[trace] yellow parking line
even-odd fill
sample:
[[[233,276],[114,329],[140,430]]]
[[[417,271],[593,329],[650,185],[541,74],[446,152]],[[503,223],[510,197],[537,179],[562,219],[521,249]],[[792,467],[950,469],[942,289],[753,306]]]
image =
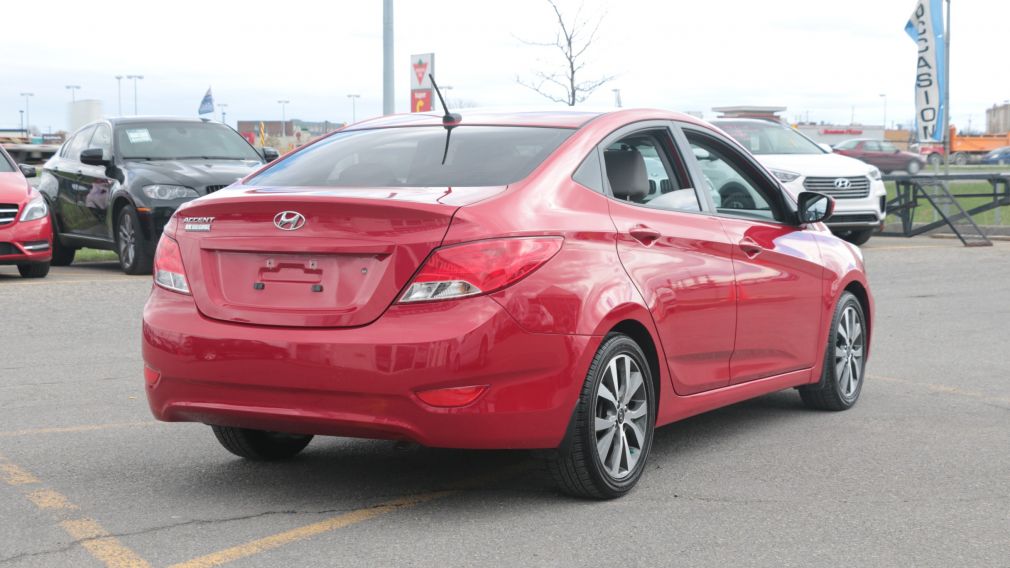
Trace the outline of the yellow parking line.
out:
[[[357,510],[315,523],[256,540],[175,565],[171,568],[210,568],[280,547],[294,542],[304,540],[317,535],[363,522],[396,510],[410,507],[450,495],[457,491],[442,491],[423,494],[387,502],[371,508]]]
[[[7,462],[8,463],[0,463],[0,476],[8,485],[20,485],[41,483],[39,479],[19,466],[15,464]]]
[[[134,552],[122,544],[119,540],[112,536],[98,523],[94,519],[83,518],[61,522],[60,526],[73,538],[81,544],[90,554],[109,568],[146,568],[151,565]]]
[[[26,429],[10,431],[0,431],[0,438],[17,437],[42,434],[67,433],[89,432],[94,431],[110,429],[127,428],[151,426],[159,424],[157,421],[145,421],[141,422],[112,423],[102,424],[93,424],[64,427],[57,427]]]
[[[985,401],[1006,404],[1010,404],[1010,397],[995,396],[985,393],[942,384],[926,383],[904,379],[870,374],[866,376],[872,380],[876,380],[916,386],[930,391],[967,397]]]
[[[76,504],[71,503],[65,496],[51,489],[40,489],[27,494],[28,499],[41,509],[72,510],[78,508]]]

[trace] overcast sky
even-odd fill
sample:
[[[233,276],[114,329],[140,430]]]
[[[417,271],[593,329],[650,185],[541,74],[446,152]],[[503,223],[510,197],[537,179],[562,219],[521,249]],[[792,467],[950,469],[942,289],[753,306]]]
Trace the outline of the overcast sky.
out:
[[[350,93],[357,93],[357,119],[382,113],[382,0],[200,2],[185,0],[167,2],[47,0],[44,4],[17,1],[4,6],[4,29],[0,37],[0,127],[17,127],[24,91],[32,91],[31,122],[44,131],[64,128],[67,122],[68,83],[82,86],[76,98],[101,100],[107,115],[117,114],[116,75],[143,74],[138,86],[140,114],[195,115],[204,92],[211,85],[217,103],[227,103],[228,121],[281,118],[279,99],[290,99],[286,116],[308,120],[350,121]],[[585,79],[611,73],[617,77],[594,94],[586,104],[612,105],[614,88],[620,88],[625,107],[656,107],[701,112],[712,118],[712,106],[743,104],[788,106],[787,117],[843,123],[881,124],[886,93],[888,123],[911,121],[916,47],[902,30],[914,6],[913,0],[640,0],[587,0],[584,14],[605,14],[597,43],[590,49]],[[551,49],[526,46],[516,38],[551,41],[556,23],[545,0],[396,0],[395,30],[397,111],[406,112],[409,101],[409,57],[411,53],[436,52],[436,80],[453,87],[451,97],[487,106],[545,104],[545,100],[515,81],[561,62]],[[955,1],[952,16],[952,122],[962,127],[984,127],[985,108],[1010,98],[1006,40],[1010,9],[1008,0]],[[123,112],[133,113],[133,87],[123,80]],[[564,9],[576,10],[579,0],[560,0]]]

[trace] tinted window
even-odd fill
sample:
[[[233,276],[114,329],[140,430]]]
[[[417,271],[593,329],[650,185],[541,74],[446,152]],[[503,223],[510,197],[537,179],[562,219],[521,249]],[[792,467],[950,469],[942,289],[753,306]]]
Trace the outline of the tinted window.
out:
[[[688,134],[689,141],[704,177],[704,182],[710,191],[718,212],[736,216],[771,220],[784,221],[785,216],[780,209],[776,196],[768,194],[771,190],[754,178],[740,156],[724,145],[707,137]]]
[[[673,164],[673,156],[668,149],[672,143],[664,130],[636,132],[621,139],[607,147],[604,154],[608,178],[615,197],[659,209],[696,212],[702,211],[694,189],[677,177]],[[645,174],[635,174],[635,169]]]
[[[797,154],[823,154],[824,150],[815,143],[790,127],[779,123],[760,121],[715,121],[712,123],[719,127],[745,147],[754,155]]]
[[[574,131],[569,129],[521,127],[462,126],[454,128],[448,138],[448,152],[443,163],[448,133],[442,126],[392,128],[340,132],[307,147],[280,161],[252,180],[250,184],[271,186],[398,187],[452,186],[463,187],[506,185],[524,179],[557,148]]]
[[[573,180],[584,186],[600,193],[604,193],[603,181],[601,168],[598,151],[594,148],[573,175]]]
[[[858,140],[849,140],[838,144],[834,147],[837,149],[848,150],[854,149],[858,146],[859,142]]]
[[[108,125],[100,124],[97,128],[88,145],[88,148],[95,148],[103,150],[103,156],[107,159],[111,157],[112,151],[112,136],[111,129]]]
[[[196,122],[152,122],[148,123],[122,124],[116,128],[115,136],[120,155],[125,159],[147,159],[168,160],[191,159],[224,159],[262,161],[258,153],[236,132],[223,124]]]
[[[87,149],[95,129],[93,125],[78,132],[72,139],[67,142],[65,152],[61,155],[70,160],[79,161],[81,152]]]

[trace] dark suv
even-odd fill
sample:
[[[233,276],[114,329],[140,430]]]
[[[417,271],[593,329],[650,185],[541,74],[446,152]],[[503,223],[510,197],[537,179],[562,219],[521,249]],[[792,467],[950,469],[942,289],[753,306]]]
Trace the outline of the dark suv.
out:
[[[278,156],[275,150],[265,147],[262,155],[234,130],[223,124],[197,119],[132,117],[103,120],[86,125],[72,135],[43,167],[39,189],[48,201],[53,219],[53,265],[70,265],[78,248],[85,247],[113,250],[117,253],[123,270],[129,274],[150,273],[155,247],[164,225],[182,203],[221,189]]]

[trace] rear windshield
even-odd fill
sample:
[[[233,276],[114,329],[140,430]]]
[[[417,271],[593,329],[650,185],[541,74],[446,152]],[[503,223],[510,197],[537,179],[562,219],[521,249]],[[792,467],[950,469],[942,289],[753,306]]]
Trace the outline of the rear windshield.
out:
[[[194,159],[210,159],[260,161],[260,157],[252,146],[240,135],[229,127],[222,124],[207,122],[158,122],[148,123],[128,123],[116,128],[116,142],[123,159],[173,160]]]
[[[391,128],[340,132],[291,155],[251,180],[249,184],[264,186],[317,186],[370,188],[379,187],[417,187],[440,186],[469,187],[507,185],[525,178],[575,131],[570,129],[527,127],[460,126],[453,129],[448,142],[448,153],[443,165],[442,160],[446,146],[447,130],[440,126]]]

